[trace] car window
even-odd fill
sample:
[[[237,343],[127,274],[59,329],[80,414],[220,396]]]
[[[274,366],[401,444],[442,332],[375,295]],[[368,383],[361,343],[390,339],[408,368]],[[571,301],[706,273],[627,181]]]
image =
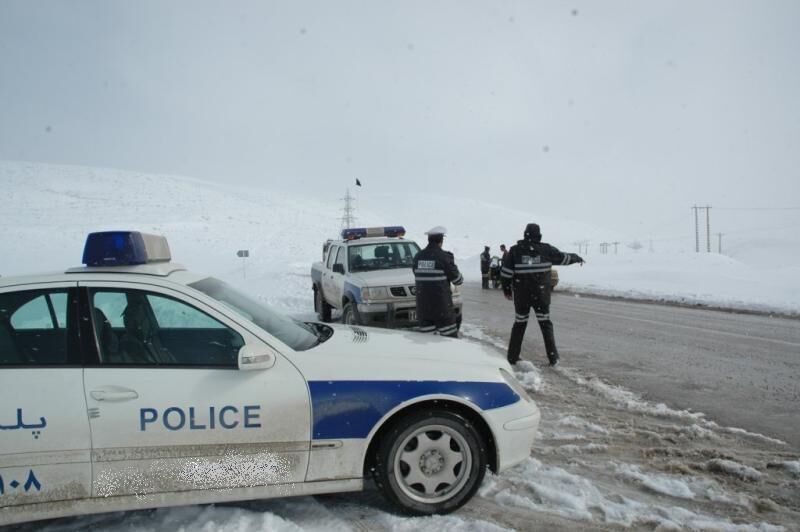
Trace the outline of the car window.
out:
[[[320,338],[314,329],[273,310],[266,305],[242,293],[220,280],[209,277],[188,285],[203,293],[229,308],[238,314],[278,339],[296,351],[303,351],[314,347],[320,343]]]
[[[12,292],[0,294],[0,365],[54,365],[76,363],[70,355],[67,321],[69,296],[66,288],[56,290],[39,290]],[[80,355],[75,349],[74,356]]]
[[[93,323],[101,364],[107,365],[150,366],[190,366],[237,367],[238,352],[245,342],[239,333],[195,307],[177,299],[158,294],[138,290],[96,289],[91,296]]]
[[[339,248],[338,246],[332,246],[329,251],[328,254],[327,263],[327,267],[329,270],[333,268],[332,267],[333,261],[336,255],[336,253]]]
[[[414,257],[419,250],[415,242],[401,241],[350,246],[348,251],[349,271],[368,271],[382,269],[409,268],[412,266]]]
[[[339,247],[337,252],[335,264],[340,264],[344,265],[345,249],[344,247]]]
[[[55,325],[52,314],[50,312],[46,297],[45,295],[41,295],[24,304],[14,312],[10,319],[11,326],[16,330],[54,329]]]

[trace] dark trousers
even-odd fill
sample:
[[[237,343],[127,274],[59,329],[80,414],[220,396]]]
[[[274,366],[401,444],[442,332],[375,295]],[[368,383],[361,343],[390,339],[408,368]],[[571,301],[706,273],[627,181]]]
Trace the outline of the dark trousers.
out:
[[[482,271],[482,288],[487,289],[489,288],[489,273],[483,273]]]
[[[458,324],[454,313],[451,312],[450,315],[445,318],[438,320],[420,320],[419,325],[419,332],[430,333],[438,332],[440,336],[457,337],[458,333]]]
[[[508,348],[508,361],[513,364],[519,360],[523,338],[526,330],[531,308],[533,308],[536,319],[539,324],[543,337],[548,358],[552,362],[558,358],[553,325],[550,319],[549,312],[550,301],[549,293],[545,294],[532,293],[527,291],[514,291],[515,319]]]

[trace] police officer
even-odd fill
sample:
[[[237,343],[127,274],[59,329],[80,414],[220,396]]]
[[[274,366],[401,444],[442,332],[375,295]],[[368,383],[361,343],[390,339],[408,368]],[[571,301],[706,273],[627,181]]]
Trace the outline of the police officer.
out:
[[[559,355],[556,346],[553,327],[549,314],[551,286],[551,273],[552,265],[567,265],[577,263],[583,264],[584,260],[576,254],[560,252],[557,248],[541,241],[541,234],[539,224],[531,223],[525,227],[524,238],[511,247],[503,262],[501,276],[504,293],[507,299],[513,299],[516,314],[508,349],[508,361],[514,365],[520,358],[521,346],[532,306],[543,335],[547,355],[550,365],[554,366],[558,363]]]
[[[482,283],[482,289],[489,289],[489,277],[491,258],[489,251],[490,251],[490,247],[485,245],[483,253],[480,254],[480,264]]]
[[[413,269],[415,277],[417,314],[421,332],[437,332],[441,335],[446,336],[457,337],[458,327],[452,301],[452,296],[450,284],[459,285],[463,284],[463,278],[455,264],[453,254],[442,249],[443,238],[447,230],[443,227],[437,226],[425,233],[428,237],[428,246],[419,252],[413,260]]]

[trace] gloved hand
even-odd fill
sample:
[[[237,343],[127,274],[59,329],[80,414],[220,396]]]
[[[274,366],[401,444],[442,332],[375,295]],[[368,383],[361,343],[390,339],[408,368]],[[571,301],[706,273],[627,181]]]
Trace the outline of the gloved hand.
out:
[[[583,258],[576,254],[575,256],[577,260],[577,261],[582,267],[585,262],[585,261]]]

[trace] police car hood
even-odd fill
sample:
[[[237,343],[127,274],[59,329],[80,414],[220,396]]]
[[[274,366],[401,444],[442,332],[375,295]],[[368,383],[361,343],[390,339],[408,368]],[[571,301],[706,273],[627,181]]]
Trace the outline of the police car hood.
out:
[[[358,280],[362,286],[377,287],[377,286],[414,285],[415,280],[411,267],[399,268],[353,272],[349,276]]]
[[[371,376],[377,373],[387,373],[386,377],[391,377],[391,373],[411,371],[421,378],[439,378],[447,380],[456,379],[471,366],[474,370],[488,368],[499,375],[498,368],[510,369],[504,356],[492,348],[463,339],[446,338],[429,334],[356,326],[332,325],[335,333],[327,341],[304,353],[315,356],[309,358],[310,365],[324,360],[326,366],[336,365],[341,369],[361,374],[369,367]],[[341,377],[342,371],[337,371]]]

